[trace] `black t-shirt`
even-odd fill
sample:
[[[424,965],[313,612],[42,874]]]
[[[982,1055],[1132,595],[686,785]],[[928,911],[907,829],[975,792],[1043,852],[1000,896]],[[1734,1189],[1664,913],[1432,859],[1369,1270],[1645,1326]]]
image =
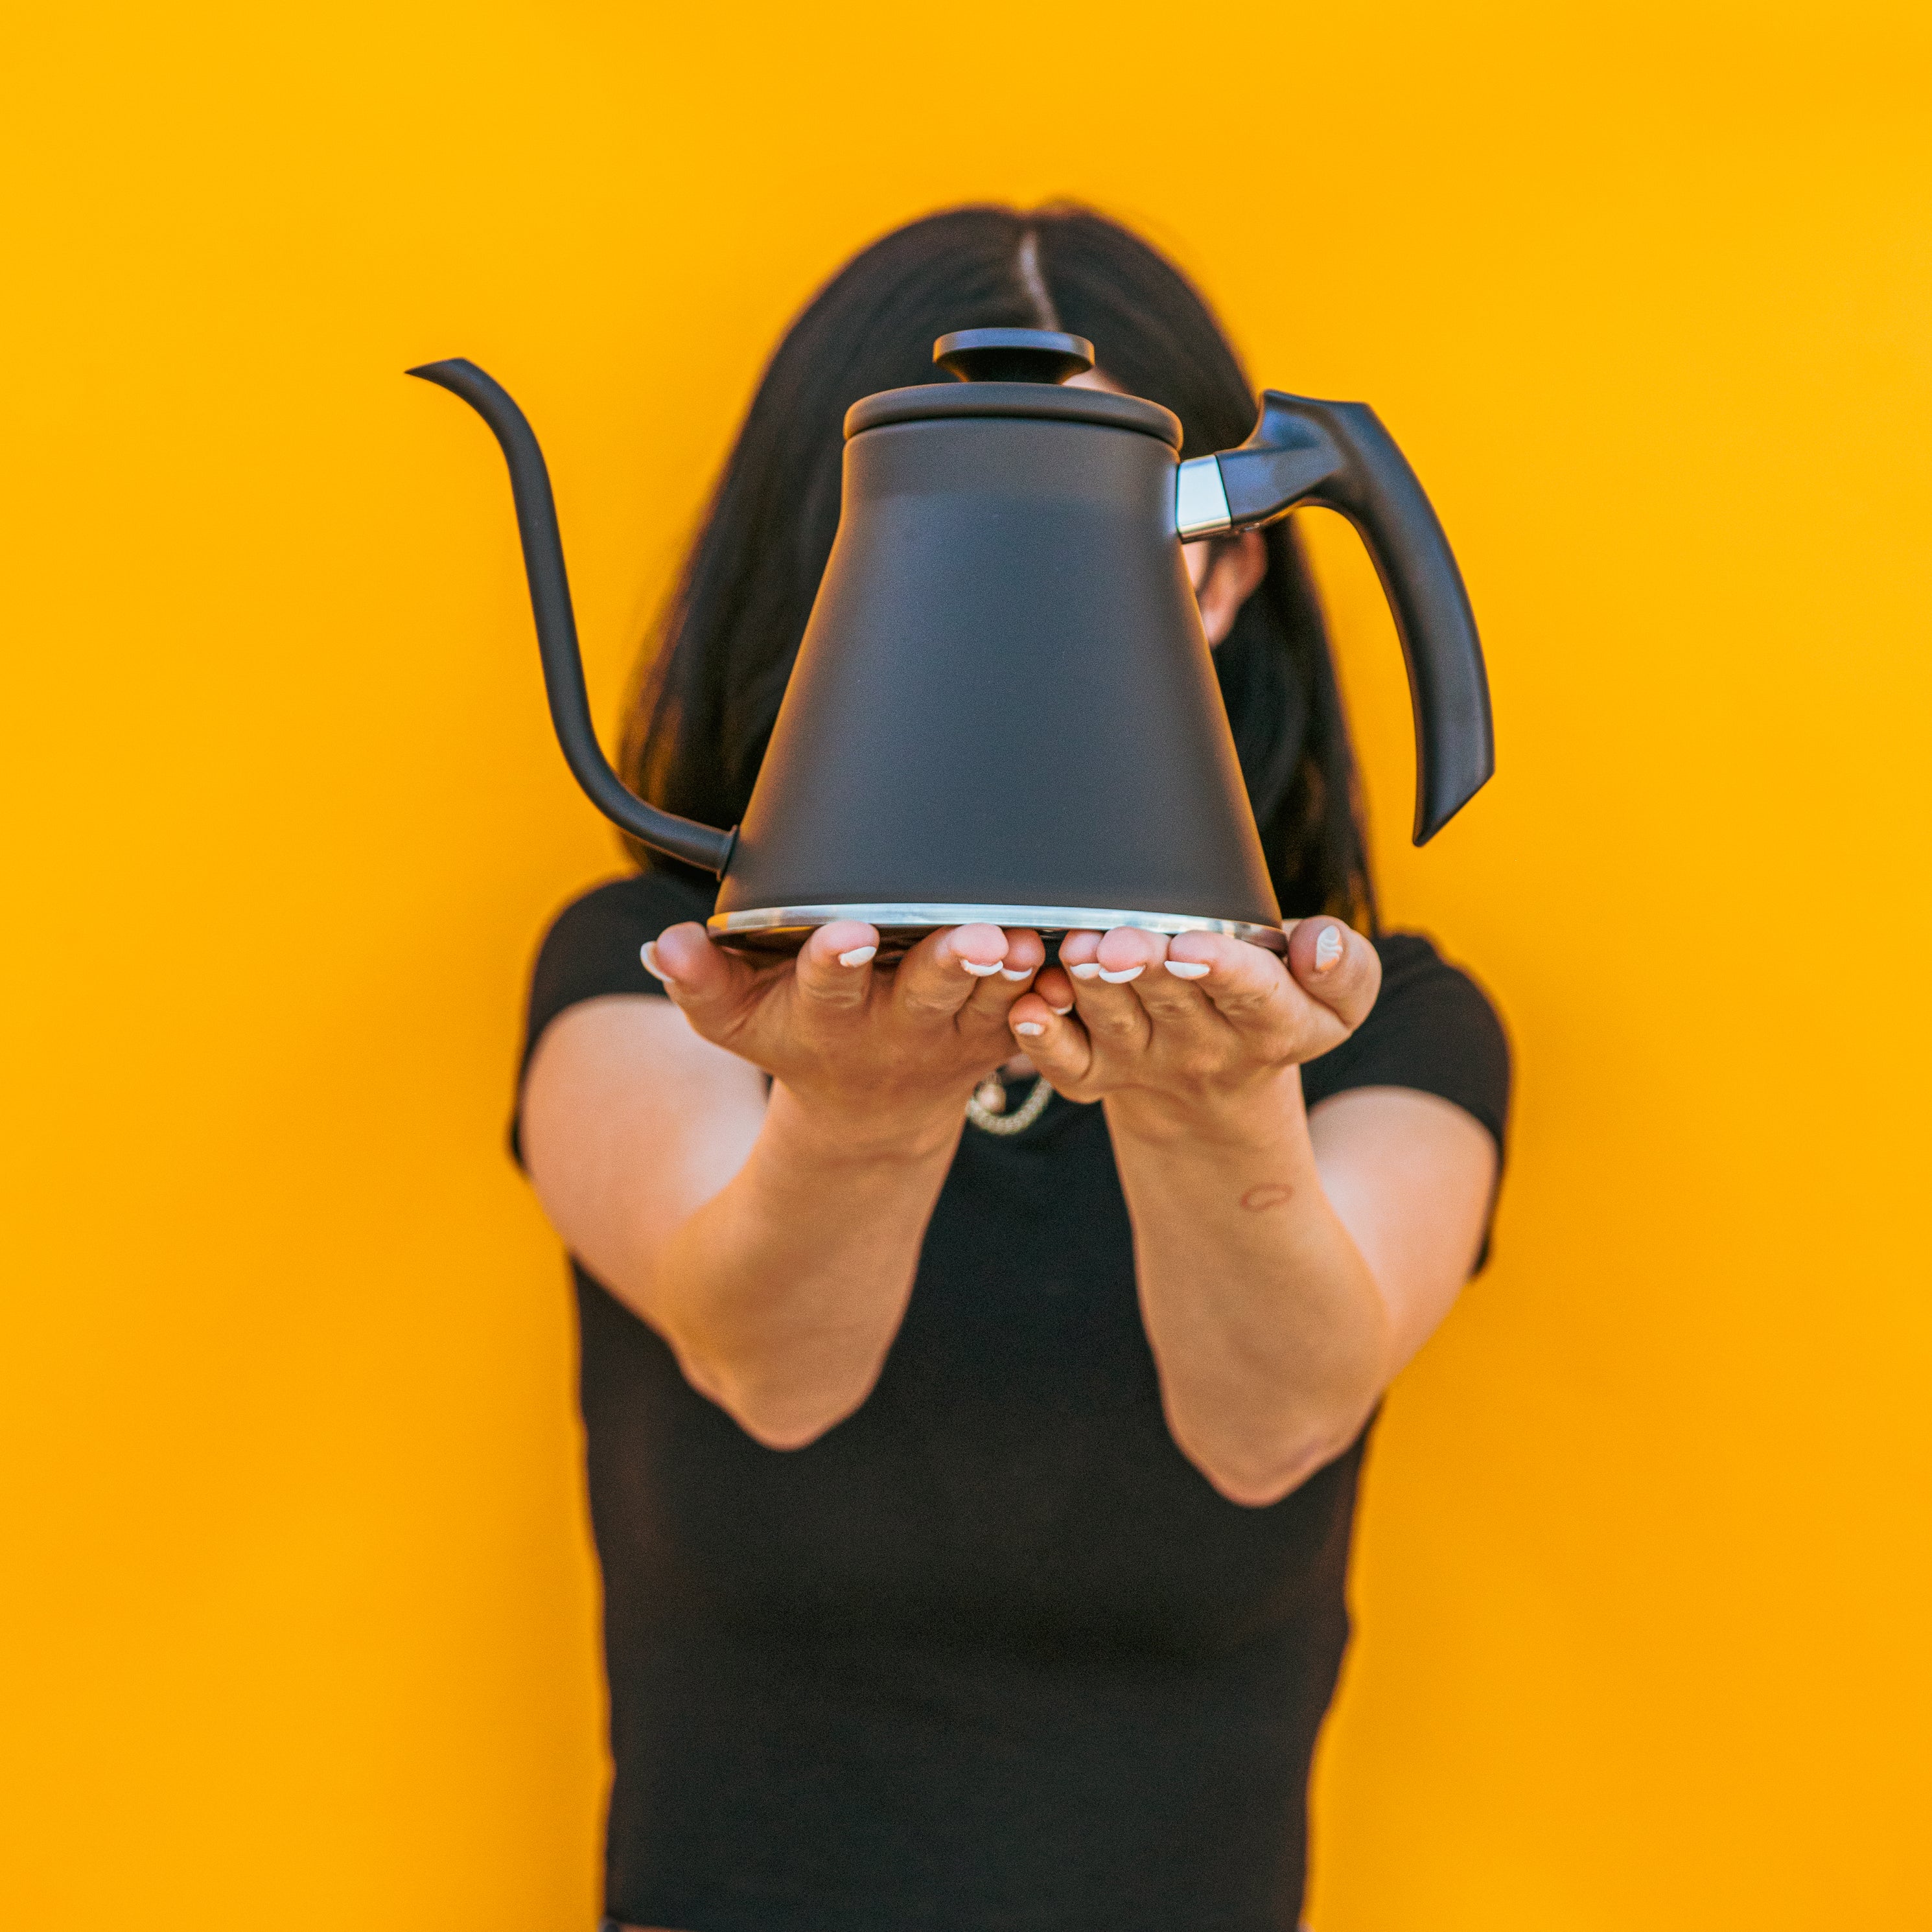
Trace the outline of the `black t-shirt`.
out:
[[[614,1780],[608,1818],[605,1911],[622,1922],[708,1932],[1292,1932],[1303,1899],[1308,1766],[1347,1640],[1345,1576],[1362,1440],[1274,1506],[1247,1509],[1221,1498],[1172,1442],[1137,1305],[1130,1227],[1102,1109],[1054,1100],[1024,1133],[999,1138],[968,1127],[933,1214],[907,1314],[874,1390],[856,1414],[801,1450],[764,1449],[685,1382],[663,1341],[577,1266],[590,1502],[603,1578]],[[1348,1088],[1396,1084],[1444,1096],[1504,1139],[1510,1074],[1503,1031],[1485,997],[1418,936],[1383,940],[1383,992],[1365,1025],[1303,1072],[1309,1105]],[[638,950],[670,924],[706,916],[709,898],[680,879],[646,873],[598,888],[566,908],[545,940],[534,975],[525,1058],[548,1023],[574,1002],[614,993],[662,996]]]

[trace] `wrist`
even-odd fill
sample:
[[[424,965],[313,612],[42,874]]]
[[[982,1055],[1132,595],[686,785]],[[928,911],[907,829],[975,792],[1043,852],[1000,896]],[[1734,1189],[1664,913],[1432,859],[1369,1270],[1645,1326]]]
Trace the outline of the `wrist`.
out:
[[[963,1100],[851,1099],[849,1096],[800,1090],[775,1078],[768,1106],[768,1120],[787,1138],[795,1138],[818,1157],[837,1163],[903,1166],[950,1160],[964,1125]]]
[[[1191,1093],[1144,1087],[1126,1088],[1106,1096],[1105,1105],[1112,1132],[1170,1153],[1194,1148],[1218,1154],[1288,1140],[1312,1156],[1298,1067],[1291,1065],[1276,1069],[1237,1087],[1213,1088]]]

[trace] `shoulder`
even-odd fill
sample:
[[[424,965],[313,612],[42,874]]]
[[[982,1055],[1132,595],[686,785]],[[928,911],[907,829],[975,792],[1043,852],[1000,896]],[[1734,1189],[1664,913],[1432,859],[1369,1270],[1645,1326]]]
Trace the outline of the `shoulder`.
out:
[[[706,919],[712,908],[716,894],[670,872],[646,871],[604,882],[566,904],[553,919],[538,950],[539,965],[548,958],[568,958],[632,942],[638,947],[676,923]]]
[[[540,945],[532,974],[518,1070],[518,1109],[512,1122],[510,1146],[513,1157],[522,1162],[520,1118],[522,1083],[538,1042],[550,1023],[569,1008],[588,1000],[616,994],[664,998],[663,988],[644,970],[640,956],[642,946],[672,925],[709,916],[716,892],[669,872],[647,872],[605,882],[568,902],[554,918]]]
[[[716,892],[669,872],[650,871],[605,882],[569,902],[553,920],[539,946],[531,981],[526,1052],[549,1022],[571,1005],[616,993],[662,997],[662,988],[644,970],[640,956],[641,946],[674,924],[706,919],[712,909]]]
[[[1361,1027],[1339,1047],[1304,1068],[1304,1088],[1310,1106],[1342,1090],[1369,1086],[1397,1086],[1433,1094],[1465,1108],[1492,1132],[1500,1148],[1505,1143],[1511,1088],[1511,1062],[1508,1035],[1496,1005],[1468,970],[1447,962],[1430,939],[1416,933],[1394,933],[1376,940],[1383,968],[1383,982],[1376,1005]]]
[[[1383,986],[1370,1024],[1379,1018],[1386,1024],[1412,1018],[1423,1011],[1445,1018],[1455,1015],[1471,1023],[1485,1024],[1501,1032],[1501,1020],[1493,1001],[1468,969],[1446,960],[1432,939],[1419,932],[1398,932],[1383,934],[1374,942],[1383,967]]]

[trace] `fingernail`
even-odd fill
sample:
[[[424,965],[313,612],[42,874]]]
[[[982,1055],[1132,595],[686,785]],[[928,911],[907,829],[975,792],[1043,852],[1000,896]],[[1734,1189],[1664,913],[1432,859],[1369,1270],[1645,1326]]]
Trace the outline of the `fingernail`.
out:
[[[878,949],[874,944],[847,950],[837,956],[839,964],[845,967],[856,968],[868,962],[875,956]]]
[[[1330,925],[1317,938],[1315,951],[1315,965],[1316,971],[1324,971],[1333,967],[1342,956],[1344,950],[1344,942],[1340,927]]]
[[[1002,967],[999,969],[1002,978],[1010,982],[1019,982],[1031,976],[1034,969],[1010,969]]]
[[[1189,980],[1198,980],[1207,976],[1210,969],[1208,964],[1176,961],[1170,958],[1163,962],[1167,970],[1176,977]]]
[[[1104,982],[1114,985],[1126,983],[1137,979],[1144,970],[1143,965],[1137,964],[1122,971],[1114,972],[1100,970],[1099,976]]]
[[[658,964],[656,956],[656,942],[646,942],[640,948],[640,958],[645,969],[662,983],[670,984],[670,976]]]
[[[1045,1028],[1042,1023],[1030,1021],[1016,1023],[1013,1030],[1017,1035],[1030,1038],[1037,1036],[1043,1034]]]
[[[1096,962],[1072,965],[1067,969],[1075,979],[1082,980],[1090,980],[1101,975],[1102,969]]]
[[[960,964],[968,974],[979,978],[991,977],[1002,970],[998,963],[984,964],[962,958]]]
[[[1053,1006],[1049,1009],[1056,1016],[1064,1017],[1071,1014],[1074,1010],[1071,1005],[1064,1006]]]

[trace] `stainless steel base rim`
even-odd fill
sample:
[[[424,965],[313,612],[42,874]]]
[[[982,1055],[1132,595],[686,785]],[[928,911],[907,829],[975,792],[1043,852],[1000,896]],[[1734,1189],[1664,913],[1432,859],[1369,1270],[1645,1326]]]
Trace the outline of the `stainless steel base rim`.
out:
[[[1284,953],[1288,939],[1280,927],[1204,916],[1083,907],[909,902],[808,905],[746,910],[711,916],[707,930],[719,939],[776,938],[785,933],[807,934],[812,928],[842,920],[872,924],[883,932],[920,931],[978,922],[1051,932],[1132,928],[1172,934],[1196,931],[1221,934]]]

